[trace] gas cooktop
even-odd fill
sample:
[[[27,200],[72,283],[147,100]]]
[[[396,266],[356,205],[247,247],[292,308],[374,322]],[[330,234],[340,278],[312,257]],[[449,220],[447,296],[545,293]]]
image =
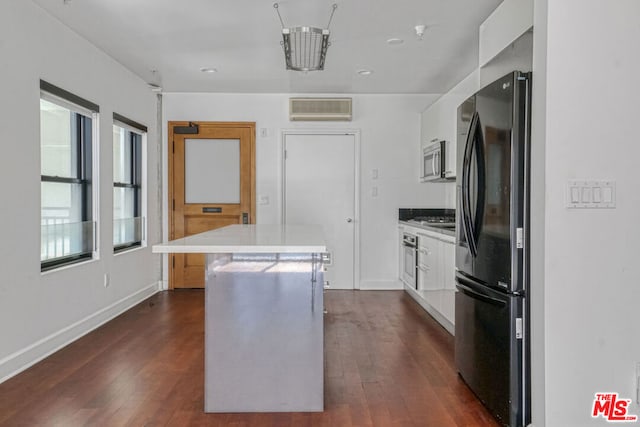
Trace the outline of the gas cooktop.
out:
[[[401,209],[399,211],[399,219],[413,224],[432,227],[447,230],[451,230],[455,229],[455,209]]]
[[[413,217],[413,221],[424,223],[429,225],[434,224],[451,224],[455,225],[455,217],[449,216],[427,216],[425,217],[421,216]]]

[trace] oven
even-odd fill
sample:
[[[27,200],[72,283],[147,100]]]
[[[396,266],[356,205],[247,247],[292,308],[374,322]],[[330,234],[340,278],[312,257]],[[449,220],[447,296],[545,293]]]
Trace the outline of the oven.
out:
[[[403,282],[412,288],[417,289],[417,269],[418,267],[417,250],[418,243],[417,236],[403,231],[402,243],[401,247],[402,267],[401,277]]]

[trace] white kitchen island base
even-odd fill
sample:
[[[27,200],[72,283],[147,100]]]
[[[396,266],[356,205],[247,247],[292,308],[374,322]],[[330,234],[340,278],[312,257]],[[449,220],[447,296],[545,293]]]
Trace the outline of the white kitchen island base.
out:
[[[205,333],[205,412],[300,412],[323,411],[323,299],[322,272],[317,262],[318,257],[306,253],[296,257],[289,254],[208,254],[207,259]]]
[[[205,253],[207,261],[205,287],[205,412],[315,412],[324,410],[323,387],[324,373],[323,350],[323,278],[322,255],[326,250],[321,228],[317,226],[285,225],[232,225],[226,227],[155,245],[152,250],[157,253]]]

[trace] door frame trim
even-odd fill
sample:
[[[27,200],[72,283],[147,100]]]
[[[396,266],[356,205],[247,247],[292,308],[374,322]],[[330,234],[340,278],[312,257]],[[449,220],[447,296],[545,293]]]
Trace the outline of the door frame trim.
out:
[[[285,156],[286,137],[290,135],[323,135],[327,136],[338,135],[352,135],[354,138],[354,223],[354,258],[353,281],[353,289],[360,290],[360,137],[361,131],[358,129],[282,129],[279,144],[279,148],[280,154],[279,159],[281,163],[280,168],[280,200],[281,200],[279,216],[283,225],[285,223],[286,191],[286,164],[284,160]]]

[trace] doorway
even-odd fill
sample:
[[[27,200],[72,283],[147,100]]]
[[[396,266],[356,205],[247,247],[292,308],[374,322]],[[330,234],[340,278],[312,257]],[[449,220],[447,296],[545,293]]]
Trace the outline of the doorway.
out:
[[[328,253],[327,271],[325,273],[325,280],[331,289],[359,289],[359,179],[359,132],[355,131],[283,131],[283,224],[317,224],[323,227]]]
[[[168,122],[168,167],[169,239],[172,240],[233,224],[255,223],[255,122]],[[170,254],[169,259],[169,289],[186,288],[203,288],[205,276],[205,256],[201,254]]]

